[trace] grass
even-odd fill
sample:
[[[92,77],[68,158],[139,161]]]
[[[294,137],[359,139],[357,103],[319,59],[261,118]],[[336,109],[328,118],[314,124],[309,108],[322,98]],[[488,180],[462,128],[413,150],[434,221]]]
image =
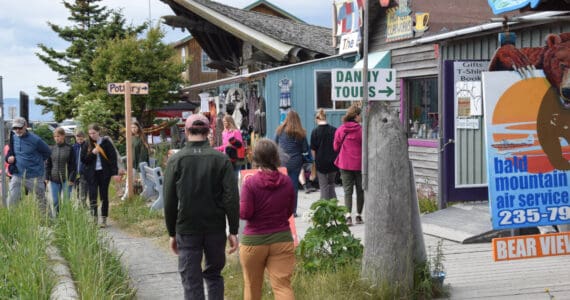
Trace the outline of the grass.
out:
[[[131,285],[130,280],[126,271],[121,264],[119,255],[112,251],[108,240],[96,226],[92,218],[85,209],[74,207],[68,200],[61,205],[59,216],[55,225],[56,243],[62,255],[66,259],[75,282],[79,295],[85,299],[134,299],[135,291]]]
[[[406,299],[406,296],[400,296],[397,291],[385,285],[375,285],[361,280],[360,269],[361,265],[358,261],[354,263],[340,268],[336,271],[319,271],[311,273],[302,272],[300,266],[296,268],[292,282],[295,293],[296,299],[340,299]],[[144,200],[139,197],[134,197],[114,204],[110,214],[116,223],[126,231],[143,236],[164,238],[165,242],[161,245],[166,245],[167,236],[162,211],[151,211]],[[227,261],[223,273],[225,284],[225,298],[230,300],[243,298],[243,280],[242,271],[237,254],[227,255]],[[415,272],[416,280],[415,297],[419,299],[431,299],[430,292],[432,288],[430,278],[426,278],[424,265],[420,265]],[[263,299],[275,299],[267,277],[262,291]]]
[[[46,251],[50,242],[59,248],[61,255],[66,259],[78,291],[82,299],[134,299],[135,291],[132,287],[127,273],[121,264],[119,255],[110,250],[109,240],[105,238],[94,224],[86,209],[76,208],[67,200],[60,202],[60,212],[57,218],[53,219],[40,215],[34,195],[24,196],[19,204],[8,208],[0,207],[0,299],[48,299],[56,283],[56,277]],[[53,234],[48,236],[46,227],[51,227]]]
[[[9,209],[0,207],[0,299],[48,299],[52,289],[55,285],[55,279],[46,252],[48,241],[45,231],[40,229],[46,222],[46,218],[41,216],[35,200],[29,195],[23,199],[20,204]]]

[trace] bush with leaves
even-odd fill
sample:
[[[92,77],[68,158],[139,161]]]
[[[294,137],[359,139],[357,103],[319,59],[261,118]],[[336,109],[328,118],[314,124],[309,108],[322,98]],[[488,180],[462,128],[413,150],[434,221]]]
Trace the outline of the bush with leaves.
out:
[[[297,250],[297,254],[300,259],[300,264],[303,270],[310,272],[320,270],[336,270],[337,267],[352,263],[362,258],[363,251],[363,247],[359,239],[353,236],[346,223],[344,215],[347,211],[344,206],[338,206],[338,200],[334,199],[328,200],[323,199],[315,202],[311,206],[311,219],[312,225],[307,231]]]

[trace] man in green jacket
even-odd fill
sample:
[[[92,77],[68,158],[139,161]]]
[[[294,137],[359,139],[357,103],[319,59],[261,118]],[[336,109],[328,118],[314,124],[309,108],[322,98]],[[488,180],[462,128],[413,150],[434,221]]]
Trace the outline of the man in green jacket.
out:
[[[207,288],[208,299],[224,299],[224,283],[221,272],[225,264],[226,227],[226,217],[229,224],[229,254],[236,252],[238,245],[237,237],[239,222],[239,195],[232,164],[226,155],[211,148],[207,138],[209,131],[209,120],[201,114],[193,114],[186,120],[185,129],[187,140],[185,147],[169,158],[164,175],[164,210],[166,225],[170,238],[170,247],[174,254],[179,255],[179,270],[185,292],[185,299],[204,299],[204,280]],[[201,263],[205,255],[204,270]]]

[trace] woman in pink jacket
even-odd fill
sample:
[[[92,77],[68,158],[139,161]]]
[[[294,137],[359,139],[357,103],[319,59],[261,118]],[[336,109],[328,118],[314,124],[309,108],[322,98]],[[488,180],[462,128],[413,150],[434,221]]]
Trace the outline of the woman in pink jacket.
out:
[[[229,157],[230,155],[226,149],[230,144],[230,142],[236,140],[240,143],[245,147],[243,144],[243,139],[240,131],[237,127],[231,115],[225,115],[222,120],[223,127],[224,127],[222,134],[222,145],[215,148],[219,151],[228,154]],[[241,169],[241,165],[237,164],[233,159],[232,161],[232,165],[237,179],[239,175],[239,170]]]
[[[353,187],[356,186],[357,202],[357,214],[355,220],[356,224],[363,224],[362,213],[364,202],[364,193],[362,187],[361,165],[362,153],[362,128],[360,124],[361,120],[361,109],[357,105],[353,104],[347,111],[343,119],[343,124],[336,130],[333,145],[334,151],[339,152],[334,164],[340,169],[344,195],[345,205],[348,211],[346,218],[346,222],[348,226],[352,226],[352,201]]]

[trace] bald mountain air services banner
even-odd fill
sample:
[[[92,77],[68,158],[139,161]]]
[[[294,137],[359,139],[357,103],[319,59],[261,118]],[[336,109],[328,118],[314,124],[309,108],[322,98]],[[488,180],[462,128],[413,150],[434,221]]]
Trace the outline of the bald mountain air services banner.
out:
[[[568,125],[564,124],[563,116],[556,111],[560,109],[558,93],[545,78],[541,70],[536,70],[533,77],[524,79],[516,71],[483,72],[482,76],[485,117],[489,202],[493,228],[498,229],[533,227],[540,225],[552,225],[568,223],[570,219],[570,208],[568,172],[564,166],[570,157],[570,147],[564,138],[559,138],[561,128],[568,130]]]

